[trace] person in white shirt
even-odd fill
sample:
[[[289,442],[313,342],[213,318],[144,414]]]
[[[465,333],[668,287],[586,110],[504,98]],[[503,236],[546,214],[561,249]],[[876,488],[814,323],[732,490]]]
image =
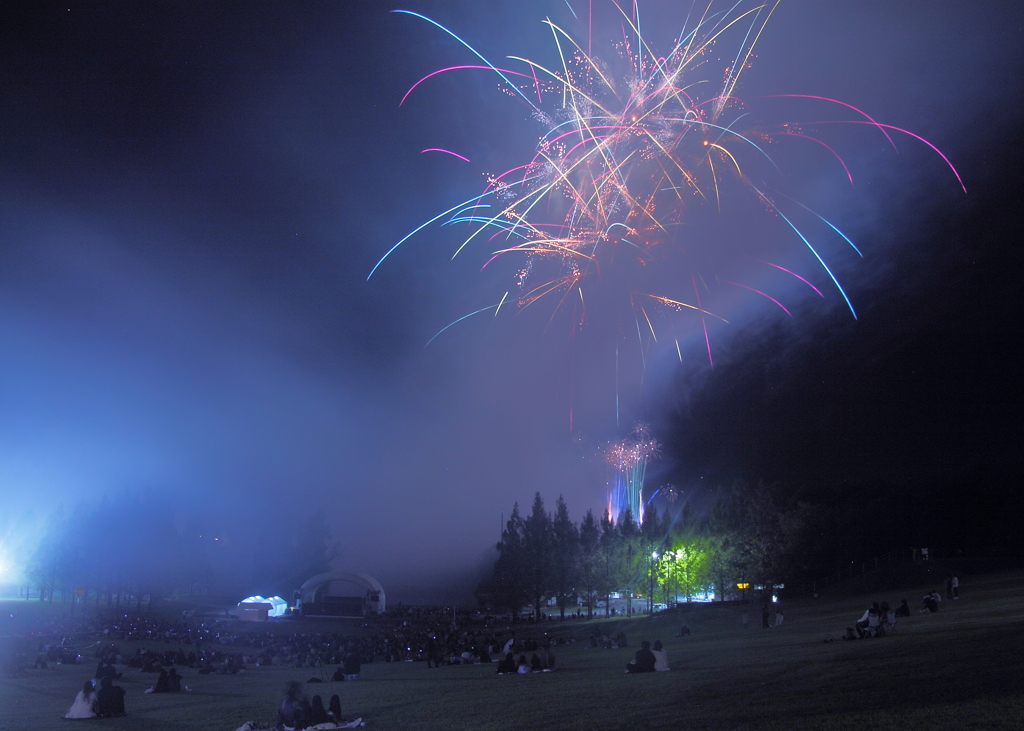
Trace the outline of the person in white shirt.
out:
[[[78,693],[71,707],[64,717],[68,719],[87,719],[96,717],[95,708],[97,695],[93,685],[92,680],[86,680],[82,690]]]
[[[663,650],[663,645],[660,640],[656,640],[654,644],[652,652],[655,657],[654,671],[669,671],[670,668],[667,656],[667,651]]]

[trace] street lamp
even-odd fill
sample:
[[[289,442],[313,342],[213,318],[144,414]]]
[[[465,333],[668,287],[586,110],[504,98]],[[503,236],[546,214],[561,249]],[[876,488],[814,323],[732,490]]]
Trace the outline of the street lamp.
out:
[[[649,607],[649,615],[653,617],[654,591],[654,563],[658,558],[657,550],[651,553],[650,576],[650,584]]]

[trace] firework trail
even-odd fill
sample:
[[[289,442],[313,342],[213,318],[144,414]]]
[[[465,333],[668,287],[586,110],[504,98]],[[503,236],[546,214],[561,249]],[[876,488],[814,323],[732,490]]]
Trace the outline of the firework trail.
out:
[[[629,509],[634,520],[639,524],[643,522],[645,504],[643,489],[648,464],[660,455],[660,444],[651,436],[647,425],[640,422],[626,439],[612,444],[606,452],[605,458],[614,471],[609,497],[609,512],[615,522],[625,510]]]
[[[708,362],[714,364],[709,324],[724,317],[714,312],[714,290],[732,290],[762,297],[790,315],[779,291],[786,282],[800,281],[824,298],[826,294],[810,280],[816,278],[856,316],[854,306],[828,259],[860,251],[844,233],[816,212],[780,192],[772,181],[782,177],[772,153],[787,140],[825,150],[837,161],[836,172],[853,183],[853,174],[833,147],[818,139],[808,125],[786,124],[772,130],[758,126],[747,104],[735,94],[741,77],[752,61],[753,49],[779,2],[752,5],[740,0],[719,10],[714,1],[691,10],[680,33],[662,56],[643,38],[638,4],[608,3],[623,33],[602,57],[592,52],[593,3],[570,11],[587,36],[583,43],[549,20],[545,20],[557,53],[557,66],[510,55],[512,69],[497,66],[449,29],[416,12],[395,10],[428,22],[457,41],[480,62],[438,69],[415,83],[402,99],[440,73],[494,73],[502,91],[524,103],[544,132],[529,158],[505,171],[488,175],[484,191],[430,219],[391,247],[370,272],[370,276],[404,242],[430,224],[463,224],[467,232],[453,256],[471,247],[487,247],[483,269],[511,256],[518,260],[510,287],[491,304],[472,313],[521,311],[542,302],[567,320],[573,335],[595,320],[613,321],[617,349],[622,338],[638,339],[642,361],[662,329],[679,321],[705,338]],[[806,251],[802,263],[785,266],[749,249],[749,243],[710,241],[688,226],[697,211],[710,211],[724,219],[737,198],[744,198]],[[853,116],[844,123],[870,126],[894,148],[893,135],[904,134],[934,150],[961,181],[959,174],[936,147],[914,133],[885,124],[847,103],[818,96],[789,95],[793,104],[829,105]],[[727,54],[716,49],[735,36],[742,40]],[[764,267],[753,272],[734,271],[742,263]],[[461,157],[450,150],[427,148]]]

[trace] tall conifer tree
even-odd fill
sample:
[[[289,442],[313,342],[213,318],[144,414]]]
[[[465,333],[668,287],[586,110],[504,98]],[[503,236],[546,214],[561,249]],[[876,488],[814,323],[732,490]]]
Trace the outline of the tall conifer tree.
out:
[[[575,524],[571,521],[564,498],[560,495],[556,504],[555,514],[552,523],[552,586],[556,597],[561,619],[564,619],[566,605],[573,592],[578,575],[579,541],[579,532]]]

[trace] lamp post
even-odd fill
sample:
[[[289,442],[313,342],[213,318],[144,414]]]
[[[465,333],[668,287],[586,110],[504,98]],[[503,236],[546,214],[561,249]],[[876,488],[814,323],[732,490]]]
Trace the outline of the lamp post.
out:
[[[649,607],[649,616],[653,616],[654,592],[654,563],[658,558],[657,550],[651,553],[650,574],[650,584]]]

